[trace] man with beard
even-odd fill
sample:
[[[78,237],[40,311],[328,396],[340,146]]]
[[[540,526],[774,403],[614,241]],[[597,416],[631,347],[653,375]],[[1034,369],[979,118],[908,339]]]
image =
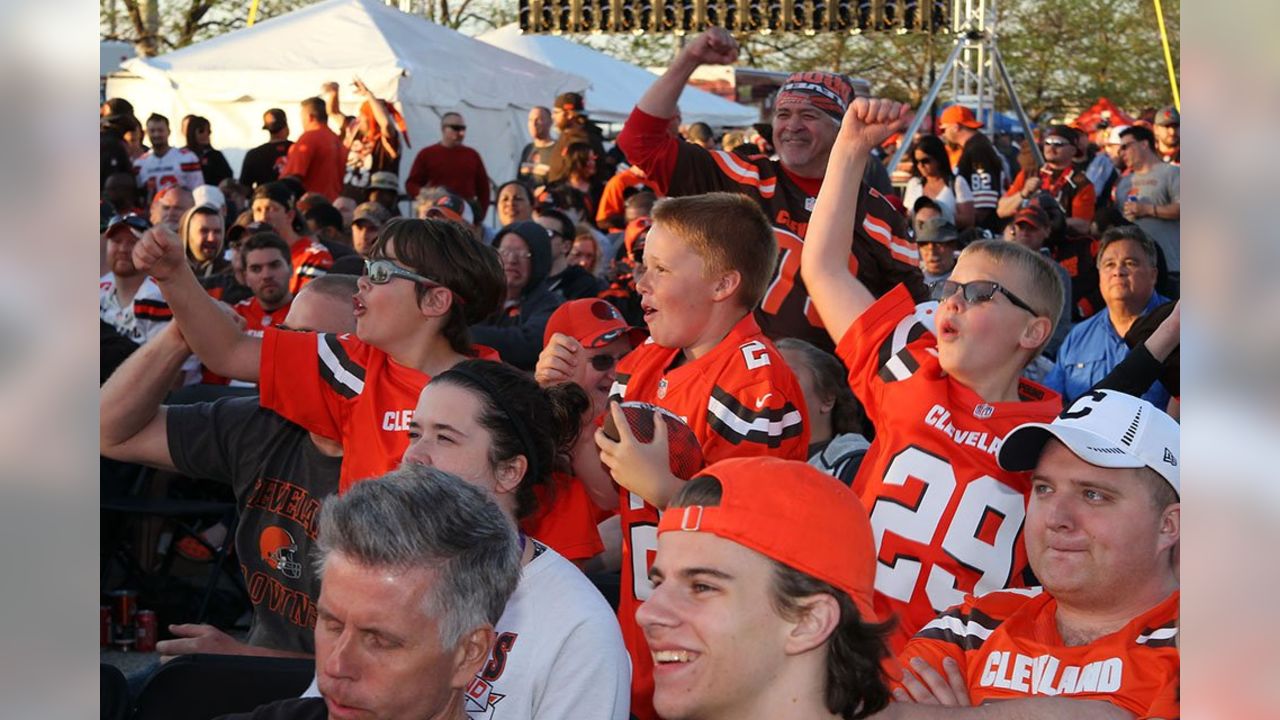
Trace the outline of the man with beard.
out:
[[[292,269],[288,245],[278,235],[268,232],[260,232],[247,238],[240,246],[240,257],[243,264],[245,281],[254,296],[235,305],[234,309],[246,322],[246,332],[260,337],[264,328],[282,323],[288,312],[294,296],[289,288]]]

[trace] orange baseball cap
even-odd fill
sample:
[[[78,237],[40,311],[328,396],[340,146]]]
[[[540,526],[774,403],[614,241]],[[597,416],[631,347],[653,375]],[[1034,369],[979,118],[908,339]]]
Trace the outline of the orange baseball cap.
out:
[[[633,219],[626,226],[624,230],[624,245],[627,256],[634,259],[637,243],[643,242],[652,226],[652,219],[648,216],[642,216]]]
[[[719,505],[669,508],[662,514],[657,532],[706,532],[737,543],[842,590],[851,597],[865,622],[876,622],[873,600],[877,560],[873,531],[866,511],[858,497],[847,486],[804,462],[770,457],[740,457],[721,460],[701,470],[695,477],[709,476],[721,481],[722,495]]]
[[[562,333],[575,338],[586,348],[593,349],[602,347],[625,335],[630,339],[633,348],[643,342],[647,335],[644,329],[629,326],[618,309],[606,300],[595,298],[585,298],[562,303],[548,319],[544,332],[544,347],[555,333]]]
[[[976,129],[983,127],[983,123],[979,122],[976,118],[972,110],[966,106],[954,104],[945,109],[938,120],[938,125],[941,126],[954,124]]]

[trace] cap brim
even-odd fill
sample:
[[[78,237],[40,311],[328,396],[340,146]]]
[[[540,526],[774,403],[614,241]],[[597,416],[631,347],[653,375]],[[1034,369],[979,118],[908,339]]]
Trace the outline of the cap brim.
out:
[[[1078,457],[1091,465],[1107,468],[1139,468],[1148,466],[1146,462],[1126,449],[1100,435],[1074,427],[1041,423],[1032,423],[1020,426],[1006,438],[999,451],[998,462],[1001,468],[1013,472],[1033,470],[1036,466],[1047,442],[1052,438],[1059,440]]]
[[[605,346],[620,338],[625,337],[630,341],[632,348],[637,347],[647,336],[645,329],[620,325],[600,332],[581,340],[583,346],[590,349],[597,349]]]

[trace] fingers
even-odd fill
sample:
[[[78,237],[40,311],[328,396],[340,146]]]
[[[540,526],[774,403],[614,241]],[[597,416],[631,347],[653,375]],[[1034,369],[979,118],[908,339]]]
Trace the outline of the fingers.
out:
[[[902,667],[902,684],[907,692],[901,694],[908,695],[907,701],[922,704],[939,704],[926,685],[907,667]],[[894,697],[899,697],[896,693]]]
[[[967,682],[958,662],[953,657],[946,657],[943,661],[943,667],[948,685],[957,705],[967,706],[971,705],[968,692]]]
[[[956,704],[955,698],[947,679],[942,676],[934,667],[917,656],[910,660],[910,665],[920,679],[927,687],[934,700],[940,704],[947,705],[952,705]]]
[[[653,414],[654,418],[654,430],[652,439],[649,444],[661,448],[665,455],[668,444],[668,431],[666,421],[664,416],[659,410],[654,410]]]
[[[206,634],[211,630],[213,630],[212,626],[205,624],[169,624],[169,631],[173,634],[180,637],[197,637]]]

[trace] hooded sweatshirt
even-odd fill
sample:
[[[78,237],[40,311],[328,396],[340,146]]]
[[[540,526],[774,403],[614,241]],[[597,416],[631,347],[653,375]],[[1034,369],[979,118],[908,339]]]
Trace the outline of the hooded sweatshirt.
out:
[[[494,247],[509,233],[514,233],[524,240],[530,251],[530,276],[516,304],[506,306],[493,316],[473,326],[471,331],[474,342],[491,347],[496,350],[505,362],[522,369],[533,371],[542,347],[543,334],[550,316],[564,300],[563,296],[548,288],[547,277],[552,263],[549,232],[535,221],[520,221],[502,228],[494,236]]]

